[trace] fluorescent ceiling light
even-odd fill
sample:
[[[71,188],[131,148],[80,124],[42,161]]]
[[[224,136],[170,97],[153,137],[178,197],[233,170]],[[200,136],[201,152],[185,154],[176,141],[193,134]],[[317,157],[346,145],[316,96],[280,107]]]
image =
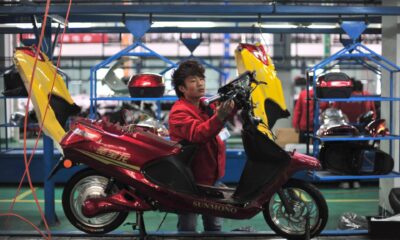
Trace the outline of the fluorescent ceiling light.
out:
[[[335,24],[336,25],[329,25],[315,24],[307,25],[289,24],[262,24],[261,26],[264,28],[283,29],[301,28],[320,29],[333,29],[339,27]]]
[[[261,27],[264,28],[269,28],[280,29],[284,29],[297,28],[297,26],[292,24],[261,24]]]
[[[109,26],[115,26],[115,24],[111,23],[91,23],[75,22],[71,23],[71,22],[67,24],[69,28],[88,28],[92,27]],[[0,27],[14,27],[24,29],[31,29],[33,28],[33,24],[31,23],[6,23],[4,24],[0,24]],[[54,23],[53,21],[52,26],[53,28],[57,28],[59,24],[60,23]],[[38,22],[37,27],[40,28],[42,24]]]
[[[96,25],[92,23],[75,22],[70,22],[69,25],[70,28],[88,28],[93,27]]]
[[[152,25],[152,27],[172,27],[191,28],[205,28],[216,27],[216,23],[208,21],[197,21],[193,22],[154,22]]]
[[[31,23],[6,23],[4,24],[0,24],[0,27],[8,27],[10,28],[15,27],[23,29],[31,29],[33,28],[33,24]],[[39,25],[38,27],[40,27]]]
[[[314,29],[334,29],[338,27],[335,23],[335,25],[324,25],[312,24],[308,26],[307,27],[307,28]]]

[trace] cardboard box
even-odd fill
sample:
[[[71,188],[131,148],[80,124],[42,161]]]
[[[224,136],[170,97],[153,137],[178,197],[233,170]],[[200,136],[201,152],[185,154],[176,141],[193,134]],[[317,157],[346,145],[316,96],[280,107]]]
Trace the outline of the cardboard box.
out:
[[[275,131],[276,140],[274,141],[280,146],[285,149],[285,145],[288,144],[298,143],[299,138],[299,134],[295,132],[295,129],[293,128],[280,128]]]

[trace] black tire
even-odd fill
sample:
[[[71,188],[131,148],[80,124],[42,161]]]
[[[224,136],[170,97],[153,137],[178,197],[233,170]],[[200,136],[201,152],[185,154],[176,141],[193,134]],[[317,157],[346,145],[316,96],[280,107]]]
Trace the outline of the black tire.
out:
[[[310,238],[311,238],[319,234],[324,228],[328,219],[328,207],[324,198],[318,189],[311,184],[300,180],[290,179],[282,188],[284,194],[292,206],[293,203],[295,214],[293,215],[289,215],[287,214],[280,198],[276,192],[264,206],[263,214],[266,221],[272,230],[281,236],[290,239],[305,239],[306,235],[305,227],[306,223],[307,214],[310,214]]]
[[[108,177],[102,175],[92,169],[84,169],[73,176],[65,185],[62,197],[62,205],[66,216],[72,225],[84,232],[91,234],[101,234],[110,232],[120,226],[128,216],[129,212],[116,212],[101,214],[91,218],[87,218],[82,214],[81,209],[82,204],[87,197],[100,196],[105,196],[104,191],[108,181]],[[113,193],[118,191],[119,188],[115,183],[111,191]]]

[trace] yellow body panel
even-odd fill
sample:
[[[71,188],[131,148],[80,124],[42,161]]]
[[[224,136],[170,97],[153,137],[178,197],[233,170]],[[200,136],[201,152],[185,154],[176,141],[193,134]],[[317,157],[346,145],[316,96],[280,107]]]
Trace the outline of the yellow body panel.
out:
[[[41,53],[42,59],[37,61],[36,69],[33,80],[31,98],[31,99],[40,125],[44,120],[43,131],[58,144],[66,133],[65,131],[56,118],[56,114],[49,104],[45,119],[44,116],[48,102],[48,97],[50,93],[59,96],[72,105],[74,102],[70,95],[62,76],[58,74],[55,67],[45,54]],[[35,58],[26,52],[28,50],[21,49],[17,49],[14,54],[14,62],[28,92],[29,90],[33,71],[33,67]],[[51,89],[54,77],[56,73],[56,77],[53,89]]]
[[[248,50],[245,48],[237,48],[235,52],[235,58],[239,74],[240,74],[246,71],[256,71],[256,80],[260,82],[267,83],[265,84],[259,84],[252,93],[251,96],[252,102],[255,106],[254,111],[254,115],[262,119],[263,124],[259,124],[258,129],[262,132],[267,135],[272,139],[272,133],[269,125],[268,124],[268,117],[265,111],[265,100],[268,99],[275,103],[280,107],[282,111],[287,111],[287,109],[283,92],[281,82],[276,73],[275,68],[270,57],[267,54],[268,65],[265,64]]]

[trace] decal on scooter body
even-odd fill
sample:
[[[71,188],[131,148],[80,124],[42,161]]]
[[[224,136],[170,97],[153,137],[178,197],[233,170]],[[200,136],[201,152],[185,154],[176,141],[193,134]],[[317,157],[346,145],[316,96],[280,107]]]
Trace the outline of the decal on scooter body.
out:
[[[139,167],[129,164],[120,160],[110,158],[103,155],[96,154],[94,153],[79,149],[77,149],[75,150],[89,157],[99,161],[107,165],[114,165],[120,167],[137,171],[141,170],[140,169]]]
[[[219,204],[210,202],[198,201],[193,201],[193,207],[200,208],[209,209],[224,212],[235,213],[237,212],[237,208],[234,207],[229,205]]]

